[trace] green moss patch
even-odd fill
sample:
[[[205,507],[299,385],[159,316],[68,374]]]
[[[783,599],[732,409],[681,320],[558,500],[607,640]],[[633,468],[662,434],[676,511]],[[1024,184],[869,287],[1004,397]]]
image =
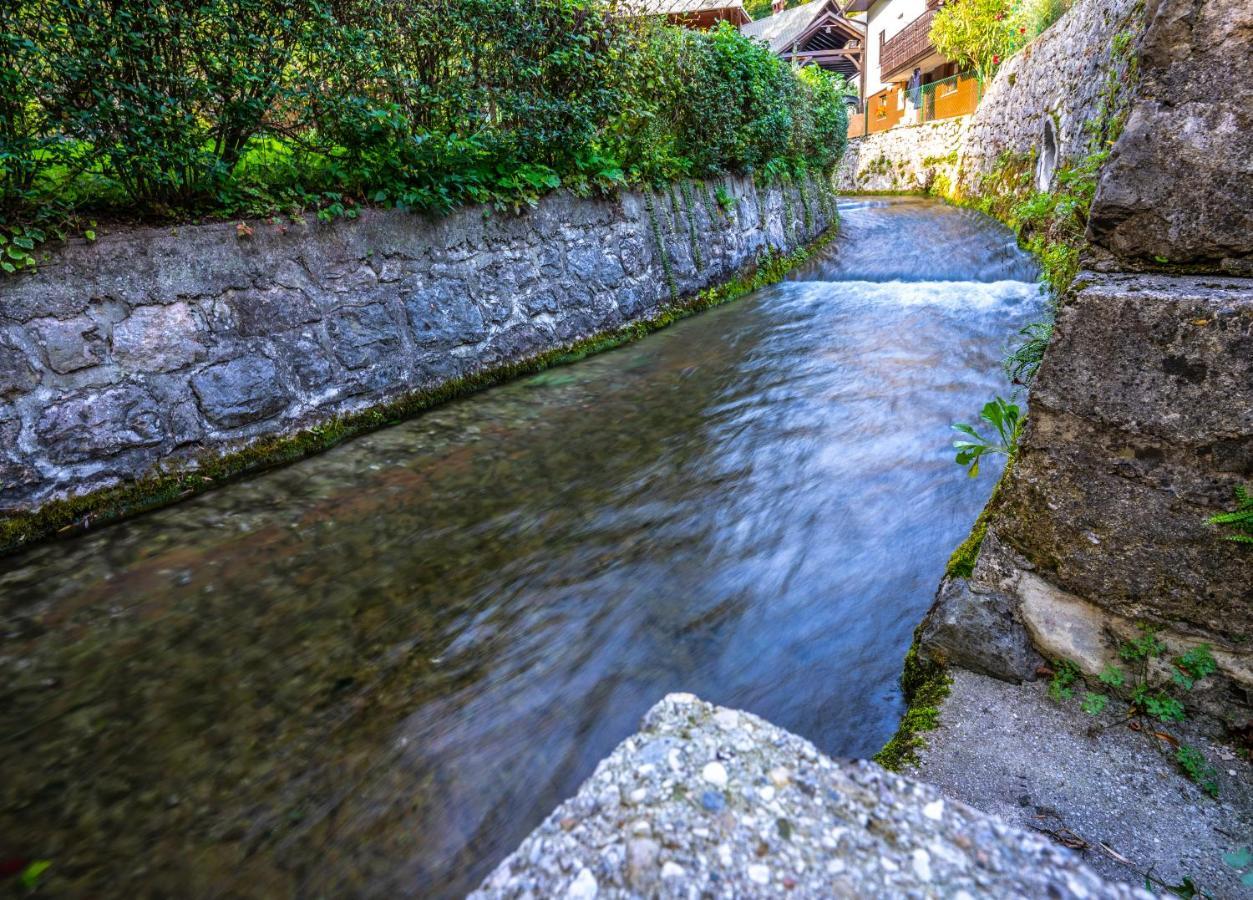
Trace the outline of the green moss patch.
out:
[[[264,437],[221,455],[207,453],[178,471],[159,472],[129,483],[47,503],[37,510],[19,512],[0,519],[0,557],[44,539],[71,535],[185,499],[245,476],[291,463],[332,447],[347,439],[390,425],[470,393],[552,367],[576,362],[590,355],[629,343],[703,310],[732,301],[779,279],[832,241],[836,223],[809,245],[787,254],[767,251],[755,265],[728,281],[666,306],[652,316],[526,359],[486,369],[430,389],[415,391],[369,409],[339,416],[292,434]]]
[[[901,683],[908,706],[895,734],[872,759],[887,769],[898,772],[908,765],[918,762],[918,751],[927,746],[922,734],[936,729],[939,724],[939,707],[950,691],[951,679],[942,666],[923,657],[918,650],[919,633],[916,629],[913,643],[906,655],[901,679]]]

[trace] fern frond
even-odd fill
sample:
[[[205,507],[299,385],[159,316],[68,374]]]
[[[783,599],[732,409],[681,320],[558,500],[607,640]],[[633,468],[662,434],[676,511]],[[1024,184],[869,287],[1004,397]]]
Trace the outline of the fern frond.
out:
[[[1253,544],[1253,492],[1243,485],[1239,485],[1234,489],[1237,500],[1237,507],[1234,511],[1216,514],[1207,520],[1208,524],[1230,527],[1234,533],[1224,535],[1224,539],[1240,543]]]

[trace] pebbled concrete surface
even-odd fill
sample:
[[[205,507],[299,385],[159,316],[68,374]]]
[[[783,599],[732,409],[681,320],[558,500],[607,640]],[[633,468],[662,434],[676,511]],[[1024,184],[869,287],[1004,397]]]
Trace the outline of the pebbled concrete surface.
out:
[[[926,736],[929,746],[908,774],[937,786],[947,795],[1026,829],[1044,829],[1080,851],[1086,863],[1107,878],[1143,885],[1146,871],[1172,885],[1189,876],[1199,889],[1216,898],[1250,896],[1233,871],[1222,862],[1222,854],[1253,842],[1253,767],[1193,722],[1161,728],[1172,736],[1203,751],[1218,770],[1219,798],[1216,802],[1177,772],[1171,758],[1154,746],[1160,742],[1122,726],[1112,704],[1098,721],[1080,711],[1078,698],[1060,704],[1048,698],[1046,681],[1015,685],[955,668],[951,693],[940,709],[940,728]],[[1093,737],[1088,731],[1097,723],[1109,726]]]
[[[690,694],[671,694],[647,713],[640,732],[623,742],[571,799],[566,801],[488,877],[473,898],[716,897],[754,898],[1007,897],[1148,898],[1142,890],[1101,880],[1070,851],[940,795],[938,791],[865,762],[836,762],[818,752],[812,744],[755,716],[706,704]]]

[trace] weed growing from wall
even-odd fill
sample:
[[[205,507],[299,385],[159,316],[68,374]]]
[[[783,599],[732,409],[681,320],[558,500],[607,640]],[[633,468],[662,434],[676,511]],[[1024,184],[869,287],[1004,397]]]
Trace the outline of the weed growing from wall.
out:
[[[1216,514],[1207,520],[1208,524],[1228,527],[1229,531],[1223,535],[1225,540],[1253,545],[1253,491],[1244,486],[1236,486],[1235,491],[1237,507],[1234,511]]]

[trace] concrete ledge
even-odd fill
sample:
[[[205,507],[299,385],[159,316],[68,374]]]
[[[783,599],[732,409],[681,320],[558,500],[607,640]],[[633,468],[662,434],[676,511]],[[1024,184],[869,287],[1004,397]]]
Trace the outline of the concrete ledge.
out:
[[[1067,850],[944,797],[935,788],[894,775],[872,763],[832,761],[806,741],[750,714],[713,706],[689,694],[669,694],[644,719],[641,732],[624,741],[570,800],[564,803],[470,895],[477,898],[570,897],[965,897],[986,896],[1147,898],[1145,891],[1102,880]]]

